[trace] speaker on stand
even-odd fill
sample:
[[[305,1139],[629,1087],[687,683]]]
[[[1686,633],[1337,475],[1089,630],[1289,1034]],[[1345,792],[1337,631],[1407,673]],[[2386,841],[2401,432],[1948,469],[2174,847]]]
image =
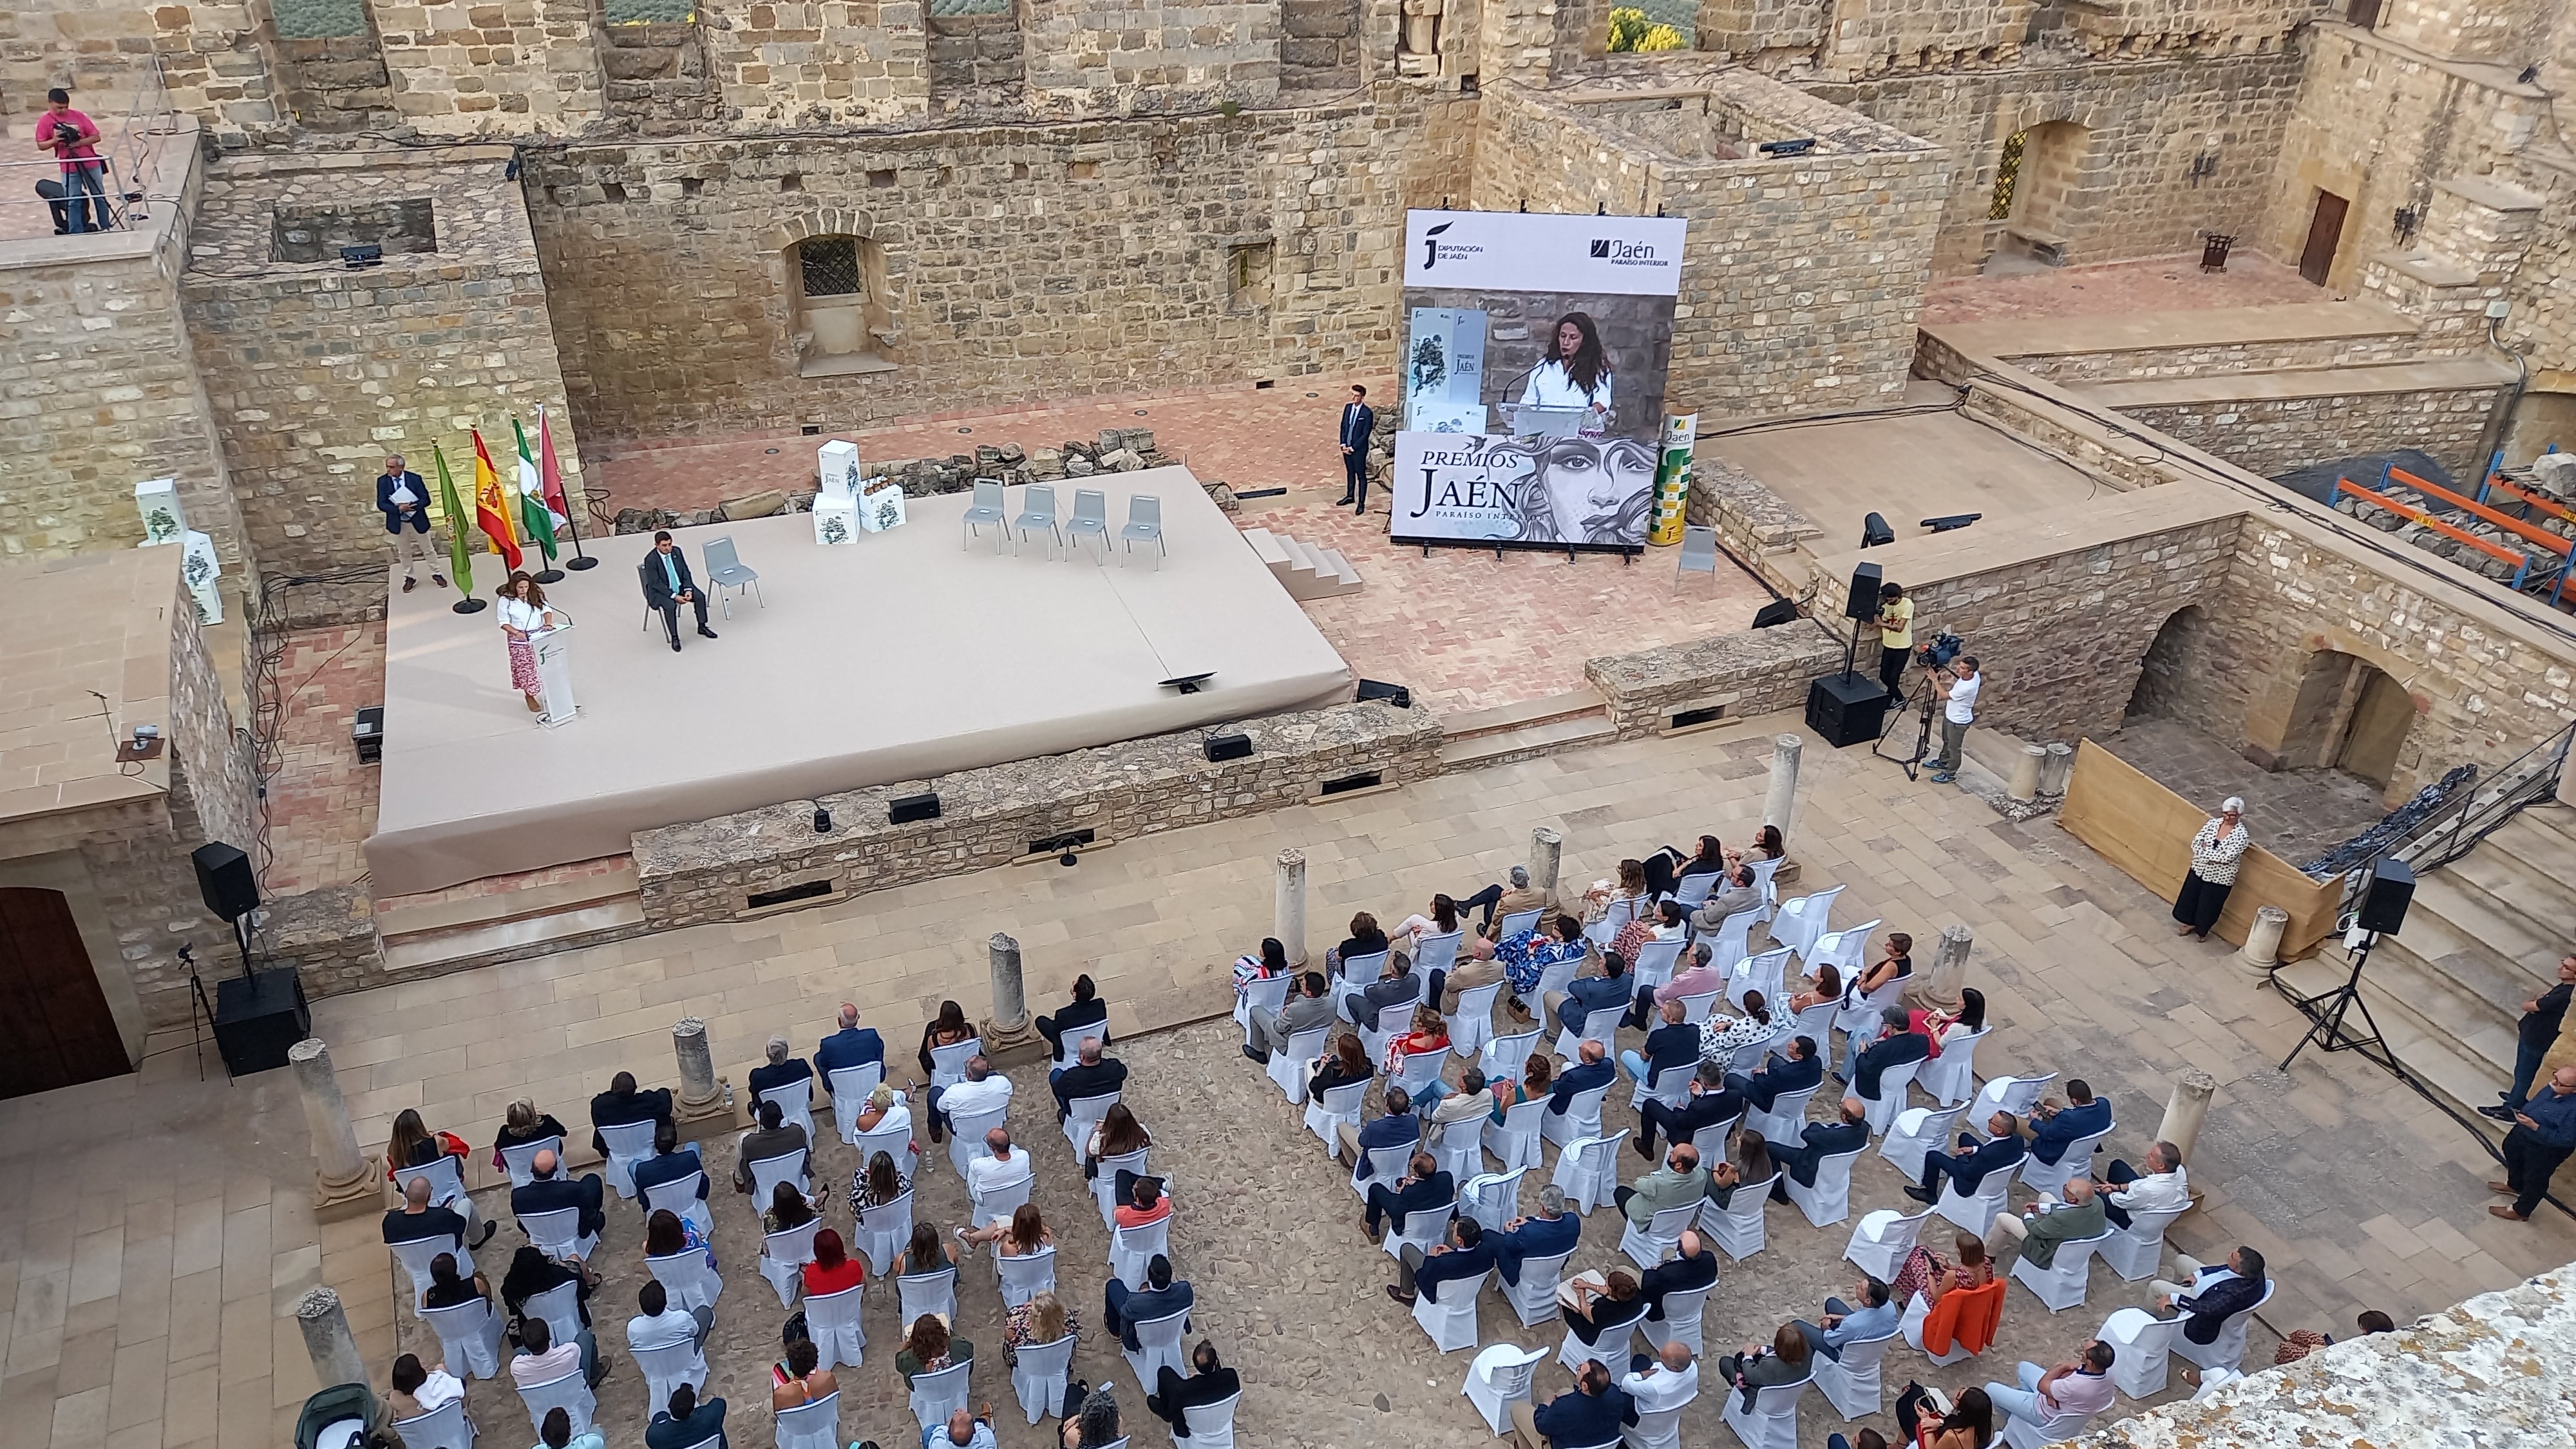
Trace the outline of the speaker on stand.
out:
[[[310,1033],[310,1013],[299,975],[292,969],[253,970],[250,945],[250,916],[261,905],[256,875],[244,851],[218,840],[191,852],[202,896],[208,910],[231,925],[242,966],[240,977],[218,981],[211,1013],[218,1050],[229,1075],[236,1076],[286,1066],[288,1049]]]
[[[1887,700],[1886,691],[1874,677],[1859,674],[1854,669],[1858,638],[1865,621],[1876,618],[1878,594],[1884,577],[1879,564],[1863,562],[1854,568],[1842,609],[1849,624],[1845,663],[1842,672],[1813,681],[1806,706],[1806,724],[1835,748],[1878,740]]]

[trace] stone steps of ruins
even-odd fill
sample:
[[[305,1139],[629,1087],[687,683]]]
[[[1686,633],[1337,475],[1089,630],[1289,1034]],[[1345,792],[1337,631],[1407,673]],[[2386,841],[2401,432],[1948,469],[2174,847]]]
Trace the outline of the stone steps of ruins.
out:
[[[388,969],[402,974],[432,974],[507,961],[642,933],[645,925],[633,862],[622,858],[484,880],[446,891],[378,901],[374,917]]]
[[[1617,734],[1602,696],[1589,685],[1575,691],[1483,709],[1441,715],[1444,738],[1441,753],[1444,769],[1471,768],[1515,761],[1607,739]]]
[[[1364,584],[1355,567],[1336,550],[1307,544],[1290,536],[1259,527],[1241,529],[1244,538],[1293,597],[1301,601],[1356,592]]]

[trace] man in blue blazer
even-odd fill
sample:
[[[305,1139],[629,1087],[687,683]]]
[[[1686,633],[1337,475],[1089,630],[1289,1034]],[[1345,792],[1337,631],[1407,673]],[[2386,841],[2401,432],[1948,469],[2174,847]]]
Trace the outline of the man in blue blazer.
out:
[[[1814,1038],[1802,1035],[1789,1042],[1786,1056],[1776,1052],[1767,1055],[1762,1066],[1751,1073],[1731,1073],[1723,1080],[1726,1087],[1742,1095],[1754,1111],[1771,1112],[1779,1098],[1819,1086],[1825,1067]]]
[[[703,589],[697,585],[686,559],[667,530],[654,533],[654,545],[639,565],[639,581],[648,607],[664,616],[668,640],[673,652],[680,652],[679,611],[684,603],[694,608],[697,634],[711,640],[719,636],[709,627],[708,601]]]
[[[1599,1010],[1631,1008],[1635,982],[1619,953],[1612,951],[1602,953],[1602,975],[1581,977],[1569,982],[1563,994],[1550,993],[1553,999],[1546,1003],[1554,1009],[1557,1025],[1561,1030],[1578,1033],[1583,1030],[1589,1013]]]
[[[1136,1323],[1165,1317],[1194,1308],[1194,1290],[1187,1281],[1175,1281],[1174,1271],[1168,1257],[1158,1253],[1150,1259],[1146,1269],[1147,1288],[1132,1293],[1122,1280],[1113,1275],[1104,1286],[1104,1316],[1107,1326],[1128,1350],[1137,1351],[1142,1348],[1133,1328]]]
[[[1869,1138],[1865,1107],[1858,1097],[1843,1097],[1837,1122],[1807,1124],[1798,1144],[1769,1144],[1770,1155],[1783,1172],[1783,1178],[1773,1186],[1773,1201],[1788,1202],[1784,1184],[1792,1178],[1802,1186],[1813,1187],[1823,1158],[1850,1152],[1867,1145]]]
[[[1437,1161],[1429,1152],[1418,1152],[1410,1159],[1408,1174],[1393,1185],[1373,1184],[1368,1189],[1364,1225],[1369,1238],[1376,1240],[1384,1227],[1403,1233],[1409,1213],[1447,1207],[1456,1201],[1456,1183],[1451,1173],[1439,1169]]]
[[[2053,1110],[2043,1107],[2031,1127],[2029,1155],[2046,1165],[2056,1166],[2068,1147],[2077,1140],[2105,1131],[2112,1125],[2112,1107],[2106,1098],[2097,1097],[2084,1079],[2070,1079],[2066,1086],[2067,1105]],[[2089,1164],[2077,1164],[2079,1170],[2089,1172]]]
[[[1536,1216],[1514,1219],[1488,1240],[1494,1244],[1496,1264],[1503,1282],[1517,1287],[1525,1259],[1544,1259],[1572,1252],[1580,1239],[1581,1220],[1570,1213],[1563,1190],[1550,1183],[1539,1190]]]
[[[385,460],[385,471],[376,481],[376,504],[385,519],[385,528],[397,561],[405,567],[404,592],[416,588],[415,565],[421,562],[430,563],[433,583],[444,588],[449,581],[438,571],[428,509],[429,496],[421,476],[408,470],[401,455],[389,455]]]
[[[1945,1175],[1963,1197],[1975,1194],[1989,1172],[2013,1170],[2026,1156],[2026,1145],[2019,1133],[2019,1124],[2011,1113],[1997,1111],[1987,1123],[1991,1139],[1980,1145],[1972,1133],[1959,1134],[1960,1151],[1952,1154],[1927,1153],[1920,1183],[1903,1189],[1907,1195],[1924,1204],[1936,1204]]]
[[[813,1057],[813,1070],[821,1078],[826,1097],[831,1095],[831,1072],[873,1063],[882,1064],[884,1050],[881,1038],[875,1029],[858,1027],[859,1011],[853,1003],[843,1002],[839,1007],[836,1033],[820,1040]]]
[[[603,1179],[594,1172],[573,1180],[561,1173],[559,1156],[550,1149],[539,1151],[531,1160],[532,1181],[512,1191],[511,1204],[514,1215],[520,1217],[567,1208],[577,1209],[576,1236],[588,1237],[604,1230]]]
[[[1441,1286],[1459,1280],[1479,1281],[1496,1260],[1495,1248],[1475,1219],[1462,1217],[1452,1220],[1446,1241],[1426,1252],[1410,1243],[1400,1244],[1399,1282],[1386,1288],[1389,1297],[1410,1306],[1419,1294],[1437,1304],[1442,1302]]]
[[[1610,1444],[1621,1439],[1620,1428],[1636,1419],[1628,1394],[1617,1386],[1608,1368],[1596,1359],[1585,1359],[1576,1373],[1573,1389],[1534,1409],[1528,1399],[1515,1401],[1511,1406],[1517,1441],[1524,1445],[1576,1446]]]
[[[1364,386],[1353,385],[1340,420],[1338,439],[1346,474],[1346,491],[1336,506],[1352,505],[1359,514],[1366,513],[1367,455],[1375,423],[1374,411],[1364,401],[1367,391]]]
[[[1559,1075],[1551,1091],[1547,1115],[1560,1117],[1566,1114],[1576,1096],[1611,1083],[1616,1077],[1616,1067],[1609,1061],[1604,1043],[1586,1039],[1578,1045],[1579,1064]]]

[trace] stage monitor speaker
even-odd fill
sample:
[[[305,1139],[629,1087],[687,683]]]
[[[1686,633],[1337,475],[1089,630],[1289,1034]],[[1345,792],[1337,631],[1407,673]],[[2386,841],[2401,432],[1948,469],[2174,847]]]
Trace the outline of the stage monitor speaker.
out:
[[[258,908],[260,901],[255,875],[243,850],[216,840],[200,847],[191,854],[202,896],[208,910],[229,923]]]
[[[1203,748],[1207,761],[1218,762],[1249,757],[1253,752],[1253,745],[1248,735],[1239,733],[1206,736],[1203,740]]]
[[[1854,567],[1844,605],[1845,617],[1860,620],[1875,619],[1879,612],[1879,594],[1883,580],[1881,567],[1874,563],[1862,563]]]
[[[934,792],[896,798],[890,802],[890,823],[897,824],[940,818],[942,813],[939,797]]]
[[[310,1034],[310,1015],[299,976],[295,970],[280,968],[219,980],[216,989],[214,1033],[221,1056],[231,1074],[237,1076],[286,1066],[289,1048]]]
[[[1796,602],[1788,599],[1777,599],[1763,606],[1754,617],[1751,626],[1756,629],[1773,627],[1790,622],[1798,617]]]
[[[1874,741],[1879,736],[1887,695],[1875,678],[1862,674],[1837,674],[1814,680],[1807,702],[1806,725],[1835,748]]]
[[[2405,863],[2383,856],[2372,862],[2365,880],[2356,923],[2361,929],[2384,934],[2399,934],[2411,902],[2416,880]]]
[[[1357,701],[1386,700],[1403,709],[1409,709],[1413,705],[1409,687],[1362,678],[1358,681],[1356,696]]]

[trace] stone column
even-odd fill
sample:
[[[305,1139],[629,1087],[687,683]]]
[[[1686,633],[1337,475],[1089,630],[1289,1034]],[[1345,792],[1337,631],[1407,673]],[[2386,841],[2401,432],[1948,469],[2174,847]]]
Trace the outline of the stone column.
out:
[[[2284,908],[2268,904],[2257,907],[2244,944],[2236,959],[2249,974],[2266,975],[2277,961],[2289,914]]]
[[[1901,995],[1907,1008],[1955,1010],[1959,1006],[1969,957],[1973,946],[1973,933],[1966,925],[1955,924],[1942,928],[1929,971],[1916,976],[1917,985]]]
[[[1796,785],[1803,744],[1802,736],[1794,733],[1782,733],[1775,736],[1762,822],[1779,828],[1785,844],[1791,834]]]
[[[680,1088],[674,1110],[675,1124],[683,1128],[713,1122],[731,1122],[733,1113],[725,1097],[726,1084],[713,1072],[711,1038],[706,1021],[692,1016],[683,1018],[671,1028],[680,1077]]]
[[[1024,1056],[1045,1041],[1035,1030],[1026,1005],[1021,947],[1008,933],[995,932],[989,939],[988,948],[994,1014],[979,1026],[985,1056],[997,1064]]]
[[[2014,761],[2012,775],[2008,785],[2008,795],[2013,800],[2026,803],[2035,800],[2039,792],[2042,769],[2047,756],[2045,746],[2027,743]]]
[[[1286,958],[1294,967],[1303,968],[1308,960],[1305,937],[1306,911],[1307,861],[1301,849],[1282,849],[1277,855],[1274,900],[1274,937],[1281,942]]]
[[[326,1286],[308,1290],[293,1311],[314,1369],[318,1387],[325,1389],[343,1384],[369,1384],[368,1371],[347,1320],[341,1300],[334,1290]]]
[[[330,1215],[346,1215],[382,1205],[384,1190],[380,1182],[381,1160],[361,1152],[326,1043],[316,1037],[294,1043],[287,1057],[296,1074],[317,1158],[315,1205]]]
[[[2156,1133],[2156,1140],[2171,1142],[2182,1150],[2186,1165],[2191,1164],[2197,1135],[2206,1119],[2216,1086],[2214,1078],[2204,1071],[2194,1069],[2184,1073],[2173,1088],[2163,1120]]]
[[[1542,826],[1532,829],[1529,866],[1533,887],[1553,897],[1558,890],[1563,840],[1561,833],[1549,827]]]
[[[2067,792],[2071,774],[2074,751],[2072,746],[2062,743],[2052,743],[2046,746],[2047,759],[2043,767],[2040,793],[2044,796],[2063,797]]]

